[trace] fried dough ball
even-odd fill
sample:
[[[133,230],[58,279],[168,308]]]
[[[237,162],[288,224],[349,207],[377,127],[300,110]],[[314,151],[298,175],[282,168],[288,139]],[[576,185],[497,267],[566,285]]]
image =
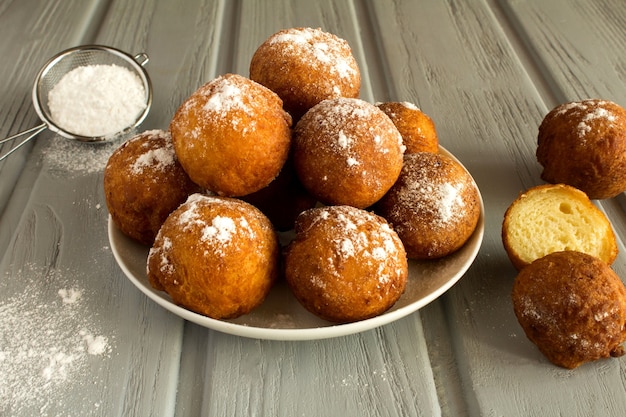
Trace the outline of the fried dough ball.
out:
[[[407,260],[401,241],[384,219],[372,213],[349,206],[330,206],[306,210],[296,220],[296,237],[287,248],[284,257],[284,267],[286,280],[296,298],[310,312],[326,320],[343,323],[367,319],[381,314],[391,308],[404,292],[408,274]]]
[[[573,187],[563,184],[543,184],[528,189],[519,195],[506,210],[502,225],[502,239],[504,248],[513,265],[519,270],[531,263],[531,262],[552,252],[567,250],[573,250],[594,256],[611,265],[619,254],[615,235],[609,220],[603,212],[595,206],[585,193]]]
[[[401,170],[404,148],[400,134],[389,118],[378,108],[360,99],[337,98],[322,101],[307,112],[297,124],[294,131],[293,154],[295,167],[299,178],[306,189],[323,203],[334,205],[350,205],[360,208],[368,207],[380,199],[396,181]]]
[[[285,231],[293,229],[296,218],[302,212],[315,206],[318,200],[310,195],[302,185],[296,175],[291,157],[287,161],[277,178],[266,187],[254,193],[241,197],[242,200],[246,201],[260,209],[272,222],[276,229],[280,231]]]
[[[238,199],[194,194],[167,218],[159,232],[148,256],[147,272],[150,283],[155,289],[167,292],[175,304],[215,319],[235,318],[249,312],[264,300],[279,272],[279,242],[270,222],[256,207]]]
[[[445,155],[425,152],[419,152],[405,156],[404,164],[399,179],[389,191],[376,205],[376,211],[390,222],[402,240],[409,258],[416,259],[433,259],[443,257],[461,248],[473,233],[478,223],[481,211],[479,191],[471,176],[460,163]]]
[[[408,102],[385,102],[376,104],[393,122],[398,129],[403,138],[403,142],[406,147],[406,154],[420,152],[424,152],[439,153],[439,143],[435,125],[431,118],[420,110],[415,104]]]
[[[169,131],[151,130],[136,135],[117,148],[110,157],[104,171],[104,189],[107,207],[113,222],[124,234],[146,245],[151,245],[160,227],[170,213],[186,200],[188,196],[198,190],[197,185],[192,182],[177,160]]]
[[[259,84],[239,75],[227,74],[215,79],[199,88],[180,106],[170,124],[170,128],[176,152],[181,164],[193,181],[215,194],[226,196],[242,196],[256,191],[268,185],[279,173],[288,156],[291,139],[291,117],[282,109],[282,102],[276,94]]]
[[[553,364],[570,369],[576,368],[584,363],[611,356],[620,356],[624,354],[624,348],[621,344],[626,340],[626,290],[621,280],[609,266],[597,258],[577,251],[563,251],[552,253],[535,261],[521,270],[515,280],[512,292],[512,297],[515,314],[526,335]]]
[[[359,68],[347,42],[333,34],[325,32],[320,29],[304,28],[292,28],[279,31],[271,36],[257,48],[253,56],[250,65],[250,78],[277,93],[283,101],[285,109],[297,120],[310,108],[325,99],[340,97],[356,98],[359,94],[361,80]]]
[[[626,109],[615,103],[605,100],[594,99],[563,104],[556,107],[547,114],[539,127],[538,142],[536,153],[538,161],[543,167],[541,178],[550,183],[562,183],[570,185],[583,191],[592,199],[602,199],[614,197],[626,190]]]

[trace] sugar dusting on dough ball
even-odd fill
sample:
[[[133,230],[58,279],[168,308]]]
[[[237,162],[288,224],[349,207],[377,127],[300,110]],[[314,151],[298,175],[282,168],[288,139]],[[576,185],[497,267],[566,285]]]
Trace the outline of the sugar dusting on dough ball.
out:
[[[567,103],[557,106],[546,115],[539,127],[536,155],[538,161],[543,167],[542,178],[547,182],[556,184],[561,183],[570,185],[583,191],[592,199],[601,199],[610,198],[626,191],[626,109],[617,104],[607,100],[594,99]]]
[[[124,234],[146,245],[151,245],[160,227],[170,213],[186,200],[188,196],[198,190],[198,186],[192,182],[177,160],[169,131],[151,130],[138,134],[118,147],[109,158],[104,173],[104,189],[107,207],[114,223]]]
[[[263,302],[278,274],[279,243],[270,221],[255,207],[238,199],[194,194],[167,218],[159,232],[148,256],[147,275],[153,288],[167,292],[175,303],[198,313],[217,319],[233,318],[246,314]]]
[[[317,316],[333,322],[351,322],[366,319],[381,314],[391,308],[405,290],[408,273],[407,259],[403,246],[397,235],[384,219],[370,212],[349,206],[330,206],[306,210],[297,219],[295,240],[288,246],[284,259],[285,277],[295,296],[304,307]]]
[[[512,292],[512,298],[515,314],[527,336],[553,364],[566,368],[573,369],[587,362],[624,354],[624,348],[622,344],[626,339],[626,289],[620,279],[609,266],[597,258],[577,251],[562,251],[552,253],[536,260],[520,271],[515,280]]]
[[[270,90],[255,82],[236,74],[225,74],[203,85],[181,104],[170,124],[170,128],[176,152],[181,164],[192,180],[206,189],[219,195],[230,196],[240,196],[252,193],[268,185],[279,173],[287,158],[291,141],[291,117],[283,110],[280,98]]]
[[[317,29],[301,27],[282,30],[274,34],[259,46],[252,58],[250,66],[250,78],[264,85],[278,94],[284,102],[285,109],[297,120],[309,109],[324,99],[340,97],[358,97],[361,83],[360,71],[348,42],[333,34]]]
[[[435,154],[427,152],[419,152],[405,156],[404,165],[398,180],[389,191],[376,205],[376,211],[390,222],[398,233],[404,244],[409,258],[416,259],[435,259],[448,255],[462,247],[476,229],[480,215],[480,197],[477,186],[465,168],[453,159],[443,154]]]
[[[401,135],[388,117],[378,107],[359,99],[337,98],[322,101],[307,112],[297,124],[294,132],[293,155],[296,172],[305,188],[313,195],[326,204],[350,205],[360,208],[366,208],[380,199],[396,181],[400,173],[404,149]]]

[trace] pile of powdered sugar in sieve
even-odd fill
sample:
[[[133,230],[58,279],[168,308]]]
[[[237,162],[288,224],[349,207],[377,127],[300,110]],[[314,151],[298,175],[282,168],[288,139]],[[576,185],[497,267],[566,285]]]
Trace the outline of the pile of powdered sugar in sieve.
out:
[[[141,79],[133,72],[123,67],[115,65],[88,65],[75,68],[64,75],[48,94],[48,105],[52,121],[63,130],[77,135],[89,137],[96,137],[112,135],[134,125],[140,115],[146,107],[146,94]]]
[[[107,359],[111,352],[111,336],[100,335],[98,322],[89,309],[89,294],[59,271],[45,271],[33,265],[27,265],[16,273],[5,277],[5,282],[18,279],[24,282],[23,290],[0,300],[0,415],[27,415],[35,410],[38,415],[45,415],[60,402],[58,396],[72,390],[73,386],[91,380],[90,371],[95,361]]]

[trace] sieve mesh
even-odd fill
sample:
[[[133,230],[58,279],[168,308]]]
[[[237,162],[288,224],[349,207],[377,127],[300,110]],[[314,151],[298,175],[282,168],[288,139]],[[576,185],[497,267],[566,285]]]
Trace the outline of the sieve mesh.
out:
[[[55,123],[51,116],[48,101],[49,92],[67,73],[78,67],[93,65],[116,65],[128,69],[141,79],[145,92],[146,108],[137,118],[135,122],[124,131],[126,131],[135,127],[141,123],[147,115],[150,107],[152,95],[150,80],[140,64],[132,57],[116,49],[98,45],[88,45],[67,50],[53,58],[42,68],[36,80],[33,91],[33,104],[40,118],[47,123],[49,128],[68,138],[91,141],[98,140],[104,140],[104,138],[83,137],[64,130]]]

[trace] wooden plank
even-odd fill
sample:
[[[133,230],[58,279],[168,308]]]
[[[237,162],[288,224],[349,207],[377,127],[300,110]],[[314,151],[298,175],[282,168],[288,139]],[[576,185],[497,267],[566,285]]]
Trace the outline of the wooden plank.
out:
[[[529,0],[521,1],[499,0],[498,4],[535,63],[552,88],[557,102],[547,102],[550,108],[563,102],[591,98],[602,98],[626,105],[626,6],[622,0],[605,0],[590,2],[581,0],[573,1],[551,1]]]

